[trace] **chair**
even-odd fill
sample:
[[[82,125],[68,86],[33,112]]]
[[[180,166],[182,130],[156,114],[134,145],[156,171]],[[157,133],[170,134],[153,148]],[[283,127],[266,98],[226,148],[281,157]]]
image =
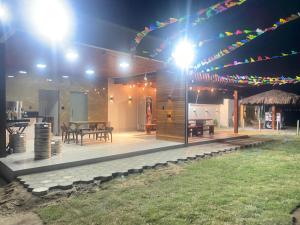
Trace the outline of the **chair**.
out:
[[[76,137],[75,139],[76,134],[76,130],[71,128],[72,127],[67,126],[64,122],[62,126],[61,125],[62,137],[62,141],[65,143],[67,140],[69,145],[70,141],[70,136],[71,134],[75,143],[76,141]]]

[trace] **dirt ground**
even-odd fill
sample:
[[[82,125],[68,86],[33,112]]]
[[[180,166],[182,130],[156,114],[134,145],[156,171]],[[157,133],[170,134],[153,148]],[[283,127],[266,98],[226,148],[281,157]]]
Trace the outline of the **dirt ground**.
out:
[[[293,212],[292,217],[293,225],[300,225],[300,205],[299,208]]]
[[[71,194],[82,193],[83,190],[73,190],[61,192],[54,192],[44,197],[40,197],[34,196],[23,187],[19,182],[15,181],[9,184],[5,184],[2,180],[0,187],[0,224],[11,225],[42,225],[43,223],[38,216],[34,211],[37,207],[41,207],[46,206],[52,204],[56,202],[64,201],[64,199],[68,198]]]

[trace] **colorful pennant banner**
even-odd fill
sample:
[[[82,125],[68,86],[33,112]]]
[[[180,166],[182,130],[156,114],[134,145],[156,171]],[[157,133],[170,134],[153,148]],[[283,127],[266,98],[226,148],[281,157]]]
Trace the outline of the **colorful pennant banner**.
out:
[[[200,9],[195,15],[191,16],[187,16],[179,18],[170,18],[166,21],[165,22],[161,22],[157,21],[156,23],[152,24],[147,27],[142,31],[138,33],[137,34],[134,40],[134,43],[131,49],[131,51],[135,51],[137,47],[146,36],[151,32],[159,29],[164,28],[172,24],[185,22],[188,18],[192,18],[188,20],[193,20],[192,25],[194,26],[198,25],[204,21],[231,8],[237,6],[238,6],[246,2],[248,0],[226,0],[224,1],[216,4],[212,6],[205,9]]]
[[[230,75],[222,75],[206,73],[195,73],[192,75],[194,83],[196,81],[208,81],[222,83],[228,83],[240,85],[249,85],[253,86],[270,85],[278,85],[291,84],[295,84],[300,82],[300,75],[295,78],[283,76],[278,77],[260,76],[251,75],[253,76]]]
[[[300,53],[300,52],[294,51],[289,52],[291,53],[281,53],[281,55],[273,56],[259,56],[255,58],[251,57],[246,59],[242,61],[235,61],[232,63],[220,66],[212,67],[201,70],[202,73],[206,72],[210,72],[220,70],[222,69],[231,67],[245,64],[249,64],[259,62],[265,61],[269,61],[275,59],[297,55],[299,55]]]
[[[287,18],[283,19],[281,19],[272,26],[268,28],[267,28],[260,33],[255,35],[253,34],[251,34],[247,35],[246,39],[244,39],[233,44],[222,50],[221,50],[216,54],[215,55],[201,61],[201,62],[194,66],[194,70],[195,68],[196,70],[205,65],[207,65],[218,59],[219,59],[226,55],[243,46],[247,43],[252,41],[258,37],[265,33],[274,31],[275,30],[279,27],[290,22],[300,18],[300,13],[296,14],[294,14]]]

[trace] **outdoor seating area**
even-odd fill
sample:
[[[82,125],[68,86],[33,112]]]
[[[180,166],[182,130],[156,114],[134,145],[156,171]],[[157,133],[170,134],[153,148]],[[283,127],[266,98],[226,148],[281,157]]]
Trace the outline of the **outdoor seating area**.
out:
[[[205,131],[208,131],[208,134],[213,135],[214,133],[214,129],[215,125],[213,123],[213,119],[199,119],[195,120],[189,120],[188,129],[189,133],[189,137],[198,136],[198,137],[203,136],[203,135]]]

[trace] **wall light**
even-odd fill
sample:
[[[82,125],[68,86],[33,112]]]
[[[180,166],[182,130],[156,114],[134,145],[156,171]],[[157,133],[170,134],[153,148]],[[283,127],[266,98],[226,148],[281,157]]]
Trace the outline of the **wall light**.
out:
[[[62,78],[67,79],[70,77],[66,75],[63,75]]]
[[[129,103],[133,102],[132,101],[132,96],[129,96],[128,99]]]
[[[8,75],[8,78],[14,78],[16,76],[12,75]]]
[[[118,65],[122,68],[125,69],[129,68],[130,64],[127,62],[122,62]]]
[[[27,74],[27,71],[21,70],[17,72],[20,74]]]
[[[114,97],[112,96],[111,95],[109,99],[111,103],[112,102],[114,101]]]

